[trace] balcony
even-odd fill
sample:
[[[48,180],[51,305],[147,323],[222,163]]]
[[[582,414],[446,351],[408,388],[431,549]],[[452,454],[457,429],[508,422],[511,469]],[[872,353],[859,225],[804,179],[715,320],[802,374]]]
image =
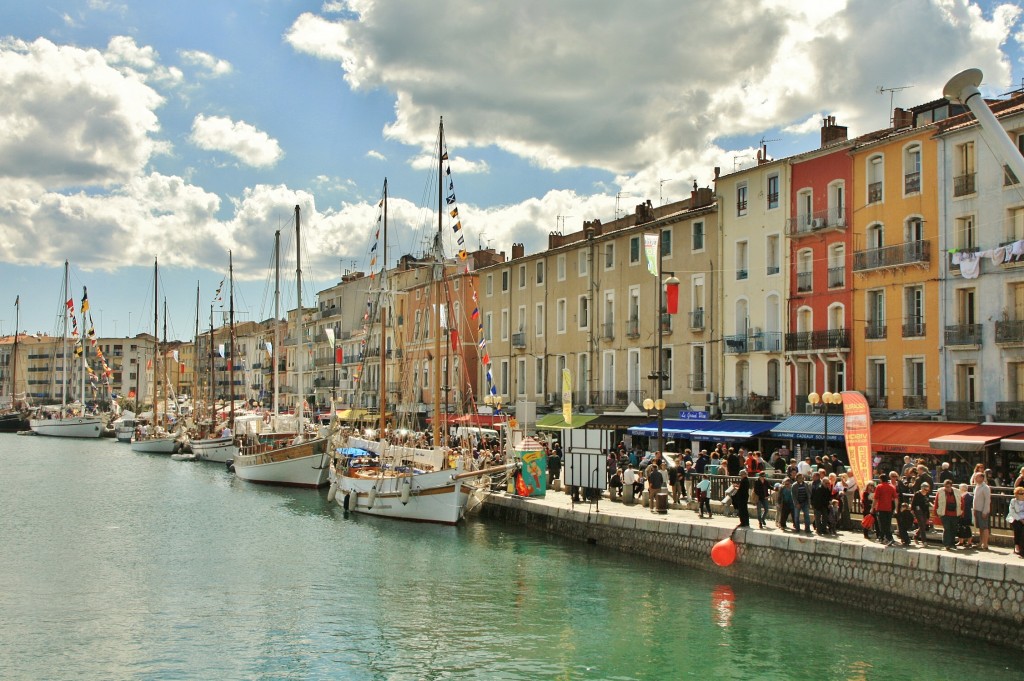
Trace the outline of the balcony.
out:
[[[964,401],[947,401],[945,404],[945,411],[946,419],[952,421],[981,422],[984,418],[984,406],[982,402]]]
[[[920,193],[921,189],[921,183],[920,172],[913,172],[911,173],[907,173],[904,177],[904,194]]]
[[[848,329],[831,329],[818,331],[786,333],[786,352],[816,351],[825,350],[847,350],[851,347]]]
[[[904,394],[903,399],[903,409],[927,409],[927,400],[925,394],[917,394],[916,392],[913,394]]]
[[[995,342],[998,344],[1024,344],[1024,321],[997,321],[995,324]]]
[[[779,265],[767,265],[766,270],[766,275],[770,276],[779,274],[780,270]]]
[[[634,318],[635,319],[628,319],[626,322],[626,336],[629,338],[639,338],[639,320]]]
[[[661,318],[661,333],[664,335],[670,335],[672,332],[672,315],[666,313],[662,313]]]
[[[888,408],[888,401],[887,396],[884,392],[877,389],[870,389],[865,392],[865,396],[870,408]]]
[[[860,271],[913,264],[925,264],[930,262],[930,241],[912,241],[890,246],[854,252],[853,271]]]
[[[339,316],[342,314],[342,308],[339,306],[332,306],[321,309],[320,314],[320,319],[322,320],[331,318]]]
[[[741,216],[746,214],[747,210],[747,200],[737,200],[737,215]]]
[[[749,397],[727,397],[723,399],[722,413],[769,415],[771,414],[771,404],[773,400],[772,396],[751,394]]]
[[[748,350],[752,352],[780,352],[782,348],[782,332],[758,332],[749,334]]]
[[[706,391],[705,375],[702,371],[701,373],[693,373],[688,376],[688,386],[691,391],[698,392]]]
[[[960,197],[976,193],[976,173],[967,173],[954,177],[954,197]]]
[[[962,325],[946,326],[944,336],[944,343],[947,347],[952,346],[980,346],[982,341],[982,325],[976,324],[966,324]]]
[[[314,367],[318,367],[333,366],[335,363],[335,358],[332,354],[332,356],[322,357],[318,357],[314,358]]]
[[[602,391],[591,391],[588,393],[582,393],[578,396],[588,398],[587,404],[594,406],[627,406],[632,402],[641,404],[646,392],[639,390],[604,390]]]
[[[525,332],[520,332],[516,333],[512,333],[511,342],[513,348],[522,349],[526,347]]]
[[[868,322],[865,327],[865,339],[870,340],[885,339],[887,336],[887,329],[886,325],[875,322],[869,321]]]
[[[402,389],[402,383],[398,381],[388,381],[386,385],[388,393],[401,393]]]
[[[806,272],[797,272],[796,279],[797,280],[796,289],[798,293],[802,293],[811,292],[813,287],[813,271],[808,271]]]
[[[689,313],[689,328],[692,330],[701,330],[705,328],[705,317],[703,308],[697,308]]]
[[[1016,401],[1008,401],[1006,402],[997,402],[995,420],[1003,422],[1014,422],[1019,423],[1024,422],[1024,402]]]
[[[604,340],[609,340],[609,341],[614,339],[614,321],[604,322],[601,326],[601,339]]]
[[[725,336],[725,354],[746,354],[748,351],[748,336],[744,334],[738,335]]]
[[[829,267],[828,270],[828,286],[830,289],[841,288],[845,287],[845,266]]]
[[[924,337],[926,329],[924,319],[913,319],[903,323],[902,328],[902,337],[907,338]]]
[[[745,269],[736,269],[736,280],[746,280],[748,277],[748,270],[744,268]]]
[[[810,213],[804,213],[788,219],[788,236],[800,236],[826,229],[845,229],[846,225],[845,209],[842,205]]]
[[[882,181],[869,183],[868,188],[868,204],[871,204],[881,202],[883,194]]]

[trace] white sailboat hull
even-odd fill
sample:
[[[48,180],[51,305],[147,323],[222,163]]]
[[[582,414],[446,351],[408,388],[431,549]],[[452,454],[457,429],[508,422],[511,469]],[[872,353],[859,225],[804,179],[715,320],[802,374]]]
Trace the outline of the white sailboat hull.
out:
[[[192,451],[196,456],[200,460],[224,463],[237,457],[239,453],[238,447],[235,443],[233,437],[222,437],[216,438],[191,440],[191,445]]]
[[[234,469],[237,477],[250,482],[273,485],[316,488],[326,485],[328,480],[329,462],[326,439],[319,438],[296,444],[289,444],[279,447],[263,444],[257,446],[234,457]]]
[[[348,510],[366,514],[412,521],[437,523],[453,525],[458,523],[464,515],[470,492],[463,480],[453,480],[456,468],[402,477],[357,477],[351,474],[343,474],[337,478],[338,489],[334,500],[344,509],[348,498]],[[407,501],[403,504],[401,486],[403,480],[412,480]],[[375,487],[376,491],[371,505],[371,492]]]
[[[103,428],[102,419],[98,417],[70,417],[59,419],[30,419],[30,429],[39,435],[55,437],[78,438],[98,438],[101,434]]]
[[[168,437],[161,437],[138,440],[133,440],[130,444],[132,451],[141,453],[160,454],[172,454],[178,449],[179,445],[176,437],[172,436]]]

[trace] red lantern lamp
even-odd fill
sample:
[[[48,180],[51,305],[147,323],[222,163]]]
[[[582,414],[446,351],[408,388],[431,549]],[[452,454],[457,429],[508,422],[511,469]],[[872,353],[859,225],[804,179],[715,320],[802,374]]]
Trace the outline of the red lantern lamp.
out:
[[[679,279],[672,275],[665,281],[666,311],[670,314],[677,314],[679,305]]]

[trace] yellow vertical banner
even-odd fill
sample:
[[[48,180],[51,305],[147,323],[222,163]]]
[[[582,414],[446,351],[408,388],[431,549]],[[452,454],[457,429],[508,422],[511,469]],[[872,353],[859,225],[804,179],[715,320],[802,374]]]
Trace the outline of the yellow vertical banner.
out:
[[[570,371],[566,368],[562,370],[562,407],[563,419],[567,425],[571,425],[572,421],[572,384]]]
[[[856,391],[842,391],[844,419],[844,435],[850,467],[861,490],[873,477],[870,426],[871,428],[870,408],[864,395]]]

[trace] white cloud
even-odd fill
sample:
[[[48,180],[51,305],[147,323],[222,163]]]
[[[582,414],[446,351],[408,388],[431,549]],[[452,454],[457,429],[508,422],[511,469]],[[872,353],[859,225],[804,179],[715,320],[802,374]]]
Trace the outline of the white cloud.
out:
[[[372,158],[376,160],[385,161],[387,160],[386,156],[382,153],[375,150],[371,150],[366,153],[367,158]]]
[[[134,75],[144,80],[149,80],[160,83],[176,84],[182,81],[182,74],[179,69],[166,67],[159,63],[159,55],[152,46],[138,46],[132,37],[124,36],[116,36],[110,39],[104,56],[107,62],[113,66],[118,68],[127,74]]]
[[[914,84],[907,105],[937,98],[946,79],[967,65],[982,67],[989,83],[1007,84],[1010,71],[999,46],[1008,36],[1019,8],[1004,4],[986,18],[976,5],[965,0],[894,3],[881,13],[875,0],[824,0],[809,2],[726,0],[717,3],[645,2],[642,11],[618,0],[592,0],[583,12],[578,5],[528,0],[480,8],[456,2],[460,39],[454,43],[435,39],[450,32],[450,14],[415,0],[350,0],[351,14],[337,19],[306,13],[297,18],[285,36],[295,50],[340,63],[349,86],[358,90],[386,89],[396,98],[395,117],[385,130],[391,138],[427,149],[434,141],[437,117],[446,114],[451,147],[495,146],[549,169],[590,166],[623,175],[652,172],[651,167],[682,167],[722,140],[802,124],[820,112],[842,111],[852,135],[880,127],[888,120],[887,107],[875,93],[876,86]],[[907,26],[914,26],[913,40],[907,40]],[[690,168],[690,175],[710,170]]]
[[[184,63],[199,67],[209,77],[219,77],[227,75],[231,73],[233,69],[231,63],[225,60],[217,58],[205,52],[194,50],[187,50],[179,52]]]
[[[451,156],[449,162],[452,171],[461,174],[487,174],[490,170],[489,165],[484,161],[473,161],[461,156]],[[417,170],[423,170],[436,169],[438,161],[436,156],[424,153],[418,155],[411,159],[409,166]]]
[[[18,40],[0,41],[0,91],[5,92],[4,106],[0,110],[0,177],[35,183],[50,189],[80,186],[106,186],[125,181],[139,173],[154,153],[164,150],[165,146],[151,137],[160,130],[155,110],[165,101],[161,96],[138,78],[112,67],[98,51],[58,45],[41,38],[29,43]],[[144,53],[135,53],[134,60],[144,59]]]
[[[227,117],[215,116],[205,116],[201,114],[195,117],[190,138],[193,143],[201,149],[224,152],[230,154],[246,165],[257,167],[272,167],[284,154],[276,140],[254,126],[243,121],[234,121]]]

